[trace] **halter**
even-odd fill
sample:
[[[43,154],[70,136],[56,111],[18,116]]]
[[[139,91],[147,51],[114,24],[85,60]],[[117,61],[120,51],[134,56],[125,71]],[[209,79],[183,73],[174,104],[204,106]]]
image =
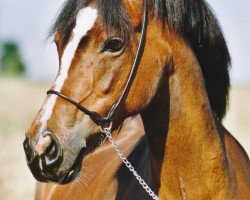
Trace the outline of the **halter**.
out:
[[[90,117],[101,129],[102,134],[100,143],[107,137],[110,142],[111,143],[121,159],[126,166],[132,173],[135,177],[139,183],[150,196],[155,200],[159,200],[159,199],[147,184],[137,172],[119,148],[115,142],[111,134],[112,130],[113,118],[116,112],[121,104],[124,100],[130,89],[137,71],[139,66],[143,51],[146,37],[147,19],[148,11],[147,0],[143,0],[143,22],[142,27],[141,34],[138,47],[132,68],[130,72],[128,80],[122,93],[118,100],[111,108],[108,113],[105,117],[101,117],[97,112],[91,111],[86,108],[70,98],[56,91],[52,90],[47,91],[47,94],[53,94],[57,95],[62,98],[74,105],[81,111]]]
[[[147,0],[144,0],[144,2],[143,21],[141,34],[138,47],[134,61],[132,68],[130,72],[128,80],[124,88],[122,93],[117,102],[113,104],[113,105],[106,116],[105,117],[99,116],[101,115],[94,111],[91,111],[85,107],[81,105],[72,99],[57,91],[53,90],[49,90],[48,89],[47,94],[54,94],[60,97],[69,102],[75,106],[81,111],[87,115],[99,126],[103,127],[103,128],[111,123],[116,112],[121,104],[124,100],[130,89],[139,66],[142,55],[144,48],[145,41],[146,35],[148,9],[147,6]]]

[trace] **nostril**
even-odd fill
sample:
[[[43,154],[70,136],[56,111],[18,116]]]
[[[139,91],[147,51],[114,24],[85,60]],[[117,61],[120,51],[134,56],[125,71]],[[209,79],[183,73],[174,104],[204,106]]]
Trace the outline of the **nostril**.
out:
[[[56,145],[54,141],[51,141],[49,145],[45,150],[45,155],[52,156],[50,157],[55,156],[56,156]]]
[[[47,168],[51,168],[57,165],[61,164],[62,156],[62,151],[60,147],[60,144],[56,136],[49,132],[46,132],[40,136],[38,141],[36,145],[36,150],[38,154],[42,159],[45,167]]]
[[[59,148],[55,142],[53,141],[52,141],[49,146],[45,151],[44,155],[45,161],[47,167],[51,167],[57,164],[58,164],[60,156],[60,152]]]

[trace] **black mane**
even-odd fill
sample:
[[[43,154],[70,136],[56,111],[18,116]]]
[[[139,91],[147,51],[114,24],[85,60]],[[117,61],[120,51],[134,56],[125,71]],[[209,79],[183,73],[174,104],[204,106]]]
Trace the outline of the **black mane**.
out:
[[[128,14],[123,5],[122,0],[95,0],[98,9],[102,16],[102,18],[107,27],[107,32],[111,28],[116,28],[121,31],[121,32],[126,40],[129,36],[130,32],[130,22]],[[51,36],[56,32],[59,30],[64,30],[71,29],[72,25],[75,21],[77,15],[80,10],[91,2],[91,0],[67,0],[63,6],[63,7],[57,19],[53,25],[49,33],[49,36]]]
[[[203,74],[207,91],[211,106],[217,117],[221,120],[225,114],[227,106],[228,94],[230,86],[229,74],[228,70],[230,65],[230,55],[225,40],[218,22],[210,7],[208,5],[204,0],[152,0],[154,5],[155,12],[157,16],[165,18],[169,26],[183,36],[190,42],[200,64]]]
[[[210,8],[204,0],[149,0],[149,1],[154,9],[155,15],[168,23],[168,26],[180,34],[189,41],[197,57],[201,67],[205,81],[206,88],[212,109],[220,120],[222,119],[226,111],[228,95],[230,85],[228,69],[230,64],[230,58],[226,43],[219,25],[213,13]],[[102,18],[106,24],[107,28],[114,27],[121,31],[126,39],[128,38],[130,33],[130,23],[128,14],[124,8],[122,0],[95,0],[99,11],[102,15]],[[67,0],[58,18],[52,27],[50,35],[52,35],[59,30],[67,30],[74,23],[76,16],[80,9],[87,5],[92,0]]]

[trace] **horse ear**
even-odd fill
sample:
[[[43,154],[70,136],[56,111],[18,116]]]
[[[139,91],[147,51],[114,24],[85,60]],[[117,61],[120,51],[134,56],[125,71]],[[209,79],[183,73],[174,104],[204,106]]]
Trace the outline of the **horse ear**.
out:
[[[133,0],[124,0],[125,7],[127,8],[129,15],[131,19],[131,22],[134,28],[138,28],[136,27],[140,26],[142,18],[142,13],[143,1]]]

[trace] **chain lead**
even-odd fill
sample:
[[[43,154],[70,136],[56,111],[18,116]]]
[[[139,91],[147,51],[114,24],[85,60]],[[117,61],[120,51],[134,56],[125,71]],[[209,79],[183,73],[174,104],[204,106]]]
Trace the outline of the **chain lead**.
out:
[[[152,199],[156,200],[160,200],[151,189],[148,185],[137,172],[132,165],[125,156],[119,148],[115,142],[112,136],[111,132],[112,126],[112,122],[111,122],[109,127],[105,128],[102,128],[101,126],[101,131],[103,135],[104,133],[116,151],[123,162],[130,171],[135,177],[139,183],[144,189],[152,198]]]

